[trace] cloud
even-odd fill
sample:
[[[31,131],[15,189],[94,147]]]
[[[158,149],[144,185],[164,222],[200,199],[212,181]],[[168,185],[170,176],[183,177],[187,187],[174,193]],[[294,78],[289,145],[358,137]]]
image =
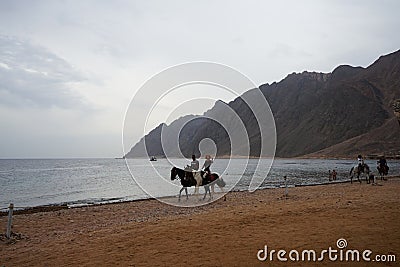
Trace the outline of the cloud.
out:
[[[124,0],[108,1],[66,1],[36,0],[28,5],[23,1],[0,1],[0,121],[3,131],[0,135],[3,144],[13,143],[7,138],[14,138],[21,149],[28,148],[33,143],[50,139],[49,135],[54,134],[58,143],[68,140],[75,140],[75,146],[71,143],[68,148],[76,147],[77,156],[89,153],[90,148],[85,149],[82,145],[88,141],[71,138],[67,135],[92,135],[94,140],[100,134],[114,135],[114,148],[120,148],[120,130],[126,107],[136,90],[151,76],[168,67],[184,62],[197,61],[213,61],[232,66],[247,75],[257,84],[279,81],[289,73],[307,70],[329,72],[339,64],[367,66],[379,56],[399,49],[400,35],[393,34],[398,29],[400,0],[376,1],[292,1],[228,1],[128,1]],[[17,139],[15,132],[30,133],[24,144]],[[114,155],[116,150],[109,149],[110,153],[93,151],[92,155],[98,157]],[[2,149],[0,155],[16,155]],[[160,124],[164,117],[162,113],[155,121]],[[65,151],[69,155],[65,148],[60,148],[60,156]],[[3,134],[6,127],[9,135]],[[138,130],[136,135],[141,136],[142,132]]]
[[[0,105],[4,105],[12,107],[20,107],[24,106],[29,107],[45,108],[56,107],[65,109],[78,108],[83,108],[87,105],[82,97],[71,89],[72,83],[82,82],[85,78],[67,62],[42,46],[36,45],[29,41],[10,36],[0,35]]]

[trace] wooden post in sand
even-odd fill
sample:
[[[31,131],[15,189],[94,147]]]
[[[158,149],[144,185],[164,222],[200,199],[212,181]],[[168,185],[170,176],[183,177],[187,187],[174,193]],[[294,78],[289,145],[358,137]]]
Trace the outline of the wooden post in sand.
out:
[[[6,233],[6,238],[9,239],[10,239],[11,235],[12,220],[13,210],[14,206],[13,203],[10,203],[9,207],[8,218]]]
[[[288,196],[288,189],[287,180],[287,176],[284,176],[285,190],[284,195],[286,199]]]

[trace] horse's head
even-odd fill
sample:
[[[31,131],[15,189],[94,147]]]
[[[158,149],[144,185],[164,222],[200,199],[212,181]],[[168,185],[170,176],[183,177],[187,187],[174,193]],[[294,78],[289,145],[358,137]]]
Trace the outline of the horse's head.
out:
[[[177,175],[177,168],[175,167],[174,166],[171,170],[171,180],[175,180]]]

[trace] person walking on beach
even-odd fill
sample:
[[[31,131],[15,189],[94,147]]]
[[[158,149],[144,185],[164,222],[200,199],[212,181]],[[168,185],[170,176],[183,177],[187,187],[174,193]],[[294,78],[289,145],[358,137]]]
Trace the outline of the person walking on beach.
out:
[[[206,155],[205,157],[206,159],[203,165],[202,169],[209,174],[211,174],[211,172],[210,167],[213,162],[213,160],[210,155]]]
[[[195,155],[192,155],[192,160],[191,165],[190,165],[192,170],[197,171],[198,171],[199,167],[199,161],[197,160]]]
[[[332,179],[335,180],[336,180],[337,176],[337,173],[335,169],[332,171]]]

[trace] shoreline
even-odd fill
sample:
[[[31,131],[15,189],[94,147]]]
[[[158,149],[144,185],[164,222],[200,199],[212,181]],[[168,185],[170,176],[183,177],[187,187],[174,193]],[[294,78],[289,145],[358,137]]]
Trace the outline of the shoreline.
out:
[[[129,200],[124,200],[112,202],[95,203],[91,204],[71,204],[65,203],[55,204],[43,205],[28,207],[14,207],[13,214],[18,215],[27,214],[31,214],[45,212],[51,212],[55,211],[64,210],[84,208],[100,206],[121,204],[128,203],[133,203],[149,201],[166,198],[172,198],[177,196],[175,194],[170,196],[166,196],[155,198],[156,197],[141,198]],[[350,183],[350,180],[338,180],[336,181],[329,181],[320,183],[310,184],[288,184],[288,188],[301,188],[305,187],[326,186]],[[284,188],[284,183],[282,185],[274,187],[263,187],[256,190],[256,191],[273,190],[278,190]],[[400,175],[392,175],[385,177],[388,179],[399,179]],[[0,211],[0,217],[4,217],[8,215],[8,210]],[[230,190],[227,194],[235,192],[249,192],[246,190],[241,190]],[[355,180],[352,182],[356,183],[359,181]],[[185,206],[180,206],[184,208],[190,208]],[[189,196],[193,197],[191,193]],[[378,178],[377,181],[381,181]]]
[[[221,155],[213,158],[218,159],[273,159],[271,160],[280,159],[286,160],[295,159],[302,159],[319,160],[317,159],[324,160],[350,160],[354,161],[354,155],[346,156],[319,156],[305,155],[293,157],[263,156],[259,157],[255,156],[242,156],[238,155],[234,156],[230,155]],[[150,159],[146,157],[118,158],[116,158],[108,158],[111,159],[121,160],[144,159]],[[364,159],[374,160],[379,159],[382,155],[366,155]],[[393,156],[387,155],[384,157],[388,160],[400,160],[400,155],[395,155]],[[188,159],[190,158],[172,157],[167,157],[173,159]],[[166,159],[168,158],[159,156],[157,159]],[[201,157],[197,159],[203,159]]]

